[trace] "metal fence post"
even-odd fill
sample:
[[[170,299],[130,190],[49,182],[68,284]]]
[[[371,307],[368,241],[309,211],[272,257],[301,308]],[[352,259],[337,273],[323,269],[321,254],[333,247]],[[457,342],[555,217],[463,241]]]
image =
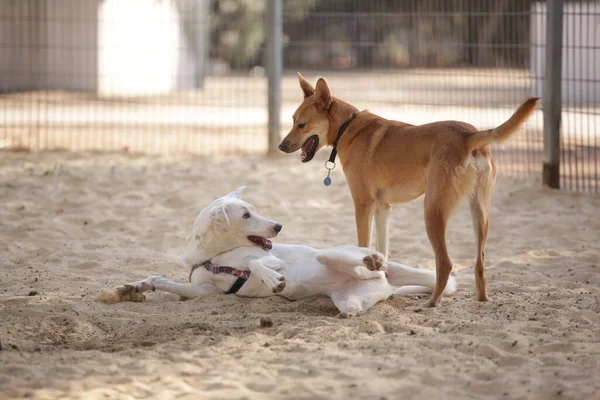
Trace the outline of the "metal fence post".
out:
[[[546,30],[545,69],[543,92],[544,138],[543,175],[543,184],[552,188],[560,188],[560,136],[561,114],[562,54],[563,19],[563,0],[553,0],[546,2]]]
[[[196,15],[195,18],[196,22],[194,32],[195,36],[196,54],[196,59],[195,82],[196,88],[203,89],[204,87],[204,79],[207,74],[207,69],[209,65],[208,57],[210,42],[210,2],[207,0],[200,0],[194,3]]]
[[[267,39],[266,44],[267,64],[266,66],[268,78],[268,151],[270,155],[278,152],[278,145],[280,141],[280,115],[281,93],[280,85],[282,72],[282,5],[281,0],[268,0],[267,7]]]

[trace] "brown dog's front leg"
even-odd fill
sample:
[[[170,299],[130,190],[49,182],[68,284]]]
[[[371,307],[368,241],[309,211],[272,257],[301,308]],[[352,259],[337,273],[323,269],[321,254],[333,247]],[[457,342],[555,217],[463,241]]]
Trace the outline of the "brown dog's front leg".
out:
[[[389,226],[388,222],[391,209],[391,205],[384,203],[377,203],[375,210],[375,229],[377,240],[376,245],[376,249],[386,257],[388,257],[389,237],[388,238],[389,230]]]
[[[372,224],[374,208],[374,204],[372,201],[367,203],[363,202],[359,203],[355,203],[355,215],[357,228],[358,240],[358,246],[363,247],[370,248],[371,244],[371,238]]]

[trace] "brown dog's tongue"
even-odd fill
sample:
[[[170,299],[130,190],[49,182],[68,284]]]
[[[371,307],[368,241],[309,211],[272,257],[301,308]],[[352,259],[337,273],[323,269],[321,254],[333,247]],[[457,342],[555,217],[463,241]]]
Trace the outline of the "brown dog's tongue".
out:
[[[312,138],[308,139],[306,143],[302,146],[301,151],[301,159],[304,160],[307,158],[309,150],[312,148],[314,141],[315,140],[311,137]]]

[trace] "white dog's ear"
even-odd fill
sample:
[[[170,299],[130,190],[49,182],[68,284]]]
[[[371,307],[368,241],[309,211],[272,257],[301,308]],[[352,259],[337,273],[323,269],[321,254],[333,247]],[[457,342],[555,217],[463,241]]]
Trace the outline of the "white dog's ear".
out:
[[[245,186],[241,186],[234,191],[228,194],[227,197],[232,197],[237,199],[241,199],[241,196],[245,188]]]
[[[209,214],[210,226],[211,226],[222,232],[226,232],[230,227],[230,222],[227,216],[226,210],[227,206],[226,204],[221,204],[223,205],[216,206],[211,209]]]
[[[206,243],[208,233],[214,229],[224,232],[228,230],[230,225],[226,212],[226,204],[220,204],[205,209],[198,215],[193,225],[191,239],[197,240],[201,246]]]
[[[205,236],[208,231],[210,227],[210,220],[209,216],[208,211],[203,210],[197,217],[193,225],[192,230],[191,239],[194,239],[200,242],[200,244],[204,244]]]

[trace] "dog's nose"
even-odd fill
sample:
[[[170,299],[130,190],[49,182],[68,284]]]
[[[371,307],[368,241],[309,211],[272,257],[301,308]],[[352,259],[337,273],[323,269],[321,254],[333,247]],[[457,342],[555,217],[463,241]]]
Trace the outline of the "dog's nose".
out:
[[[274,228],[275,232],[279,233],[281,231],[282,227],[282,225],[280,224],[275,224]]]
[[[286,152],[287,152],[287,148],[288,146],[287,142],[281,142],[279,146],[278,147],[281,151]]]

